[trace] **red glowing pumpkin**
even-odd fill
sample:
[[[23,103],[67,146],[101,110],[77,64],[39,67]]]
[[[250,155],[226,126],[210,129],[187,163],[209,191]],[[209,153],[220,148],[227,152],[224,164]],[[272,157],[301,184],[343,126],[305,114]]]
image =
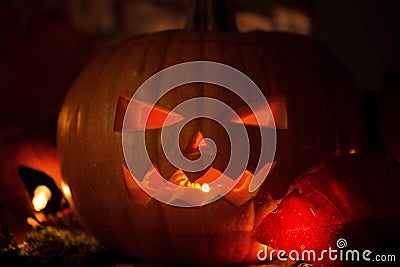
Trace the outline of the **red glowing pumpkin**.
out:
[[[358,249],[360,253],[360,258],[363,262],[361,253],[367,249],[373,252],[371,259],[375,255],[381,253],[389,254],[394,253],[399,244],[400,234],[398,227],[400,216],[398,189],[400,185],[400,169],[392,162],[381,155],[370,154],[372,155],[355,155],[340,157],[330,160],[324,168],[313,174],[301,177],[295,180],[292,192],[287,195],[278,206],[277,210],[267,216],[260,225],[255,235],[259,241],[277,250],[284,250],[288,253],[293,250],[298,252],[300,257],[304,251],[314,250],[316,254],[304,259],[313,261],[314,266],[351,266],[357,264],[353,261],[342,261],[329,259],[327,254],[319,260],[322,251],[331,248],[336,251],[340,248],[351,250]],[[331,256],[337,255],[339,258],[339,252]],[[293,252],[292,256],[297,254]]]
[[[223,1],[206,1],[209,7],[222,5],[219,13],[212,9],[205,13],[200,2],[194,1],[195,10],[201,15],[211,15],[205,21],[194,15],[193,22],[210,22],[199,26],[196,31],[169,31],[133,38],[103,53],[84,70],[67,95],[58,120],[58,144],[65,183],[69,185],[71,192],[70,200],[83,221],[105,245],[129,255],[153,262],[194,264],[199,265],[234,264],[257,261],[256,254],[261,245],[252,235],[261,220],[275,207],[275,202],[286,194],[290,184],[297,176],[319,166],[330,156],[357,152],[363,145],[363,128],[356,89],[350,74],[332,52],[313,40],[298,35],[259,32],[245,33],[219,31],[230,27],[233,23],[218,24],[224,14]],[[253,123],[242,100],[232,93],[215,85],[194,83],[182,86],[163,96],[152,111],[146,132],[146,147],[153,165],[164,178],[182,185],[203,188],[205,181],[210,181],[226,167],[231,144],[226,139],[226,132],[213,121],[206,119],[193,120],[183,128],[179,141],[181,150],[190,159],[194,158],[202,138],[212,138],[218,149],[216,160],[203,172],[185,173],[175,167],[167,160],[160,145],[161,121],[177,105],[189,99],[200,96],[217,99],[227,104],[238,113],[249,135],[251,154],[247,167],[238,184],[229,194],[213,203],[199,207],[187,208],[165,205],[150,197],[138,187],[127,167],[123,156],[121,135],[122,123],[129,100],[143,82],[162,69],[180,63],[197,60],[213,61],[229,65],[243,72],[256,83],[269,103],[275,120],[278,141],[274,167],[258,191],[249,195],[248,186],[259,158],[259,126]],[[180,195],[171,195],[177,201]],[[140,179],[150,174],[143,173]]]

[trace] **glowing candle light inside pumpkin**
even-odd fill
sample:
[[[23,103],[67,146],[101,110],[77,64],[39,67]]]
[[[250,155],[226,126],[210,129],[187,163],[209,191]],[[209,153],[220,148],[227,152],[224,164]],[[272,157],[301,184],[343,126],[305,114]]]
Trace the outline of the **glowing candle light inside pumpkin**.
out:
[[[206,193],[210,191],[210,188],[208,184],[206,183],[205,183],[201,186],[201,190]]]
[[[51,193],[50,189],[46,186],[42,185],[37,186],[34,191],[34,196],[32,200],[33,208],[34,206],[35,211],[39,211],[43,210],[46,206],[51,197]]]

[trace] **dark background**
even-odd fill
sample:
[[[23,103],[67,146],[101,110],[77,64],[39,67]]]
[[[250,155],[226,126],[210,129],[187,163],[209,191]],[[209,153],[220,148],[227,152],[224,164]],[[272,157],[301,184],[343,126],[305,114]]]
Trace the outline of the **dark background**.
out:
[[[86,64],[99,52],[111,44],[130,36],[162,30],[183,27],[187,1],[168,0],[1,0],[0,8],[0,141],[6,141],[16,137],[43,133],[54,140],[58,110],[69,87]],[[399,147],[400,126],[399,111],[400,99],[399,92],[400,30],[399,26],[400,0],[332,0],[328,1],[304,0],[262,0],[254,1],[236,0],[239,28],[243,31],[258,29],[269,31],[277,30],[312,36],[331,48],[347,66],[353,74],[364,102],[368,125],[368,133],[370,149],[396,155],[388,148]]]

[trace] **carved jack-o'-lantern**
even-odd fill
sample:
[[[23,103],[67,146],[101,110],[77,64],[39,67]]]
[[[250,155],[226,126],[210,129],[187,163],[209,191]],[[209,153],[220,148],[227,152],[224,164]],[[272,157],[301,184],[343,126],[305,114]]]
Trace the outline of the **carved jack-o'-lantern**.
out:
[[[257,32],[245,33],[220,31],[234,25],[223,19],[227,9],[221,8],[219,13],[212,8],[223,7],[224,1],[194,2],[195,16],[188,21],[199,22],[193,31],[169,31],[133,38],[105,52],[88,65],[69,91],[59,116],[58,129],[58,143],[65,182],[70,186],[73,205],[84,222],[102,242],[111,247],[132,256],[155,262],[199,264],[203,265],[254,262],[260,245],[251,235],[264,216],[275,207],[275,202],[287,193],[290,183],[300,174],[318,167],[330,156],[357,152],[362,144],[363,127],[354,83],[347,70],[329,50],[309,38],[290,34]],[[161,144],[161,131],[171,126],[164,123],[167,116],[178,122],[185,114],[170,113],[179,104],[195,97],[205,97],[219,100],[233,109],[241,119],[229,121],[244,126],[248,134],[250,154],[246,167],[234,189],[215,202],[197,207],[178,207],[159,202],[144,192],[133,178],[143,181],[155,171],[167,180],[180,186],[197,188],[205,194],[214,190],[208,184],[227,167],[231,147],[236,145],[229,142],[223,128],[211,119],[199,118],[191,121],[183,127],[178,140],[180,151],[190,160],[197,159],[201,151],[206,151],[204,139],[211,138],[217,147],[216,157],[206,169],[194,172],[185,172],[173,165],[166,157]],[[259,125],[242,99],[230,91],[216,85],[201,83],[185,84],[165,94],[153,107],[150,103],[135,101],[136,108],[127,112],[129,100],[144,82],[159,71],[176,64],[199,60],[223,63],[243,72],[256,83],[269,103],[275,123],[270,125]],[[134,177],[125,163],[122,142],[124,126],[133,131],[140,123],[146,134],[145,143],[148,155],[152,163],[148,171]],[[252,193],[248,191],[250,181],[254,177],[260,153],[260,131],[272,126],[277,138],[276,153],[273,162],[265,162],[273,167],[260,188]],[[140,121],[141,112],[151,108],[147,122]],[[147,94],[159,93],[160,88],[153,87]],[[180,201],[180,195],[172,193],[171,199]],[[125,121],[128,115],[133,121]]]
[[[61,201],[62,195],[60,190],[62,186],[60,166],[55,146],[46,140],[41,139],[15,138],[12,140],[2,141],[0,153],[0,228],[11,232],[15,237],[18,243],[23,241],[26,233],[29,229],[27,221],[27,217],[34,217],[36,211],[46,212],[51,211],[59,205]]]

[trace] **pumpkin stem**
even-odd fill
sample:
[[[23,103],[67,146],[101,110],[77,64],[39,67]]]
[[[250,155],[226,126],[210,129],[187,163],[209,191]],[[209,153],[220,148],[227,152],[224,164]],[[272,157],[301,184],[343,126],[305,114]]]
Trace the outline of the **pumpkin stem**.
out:
[[[232,0],[191,0],[189,6],[187,19],[185,29],[190,31],[211,32],[238,32],[238,31],[235,19],[235,14],[234,5]]]

